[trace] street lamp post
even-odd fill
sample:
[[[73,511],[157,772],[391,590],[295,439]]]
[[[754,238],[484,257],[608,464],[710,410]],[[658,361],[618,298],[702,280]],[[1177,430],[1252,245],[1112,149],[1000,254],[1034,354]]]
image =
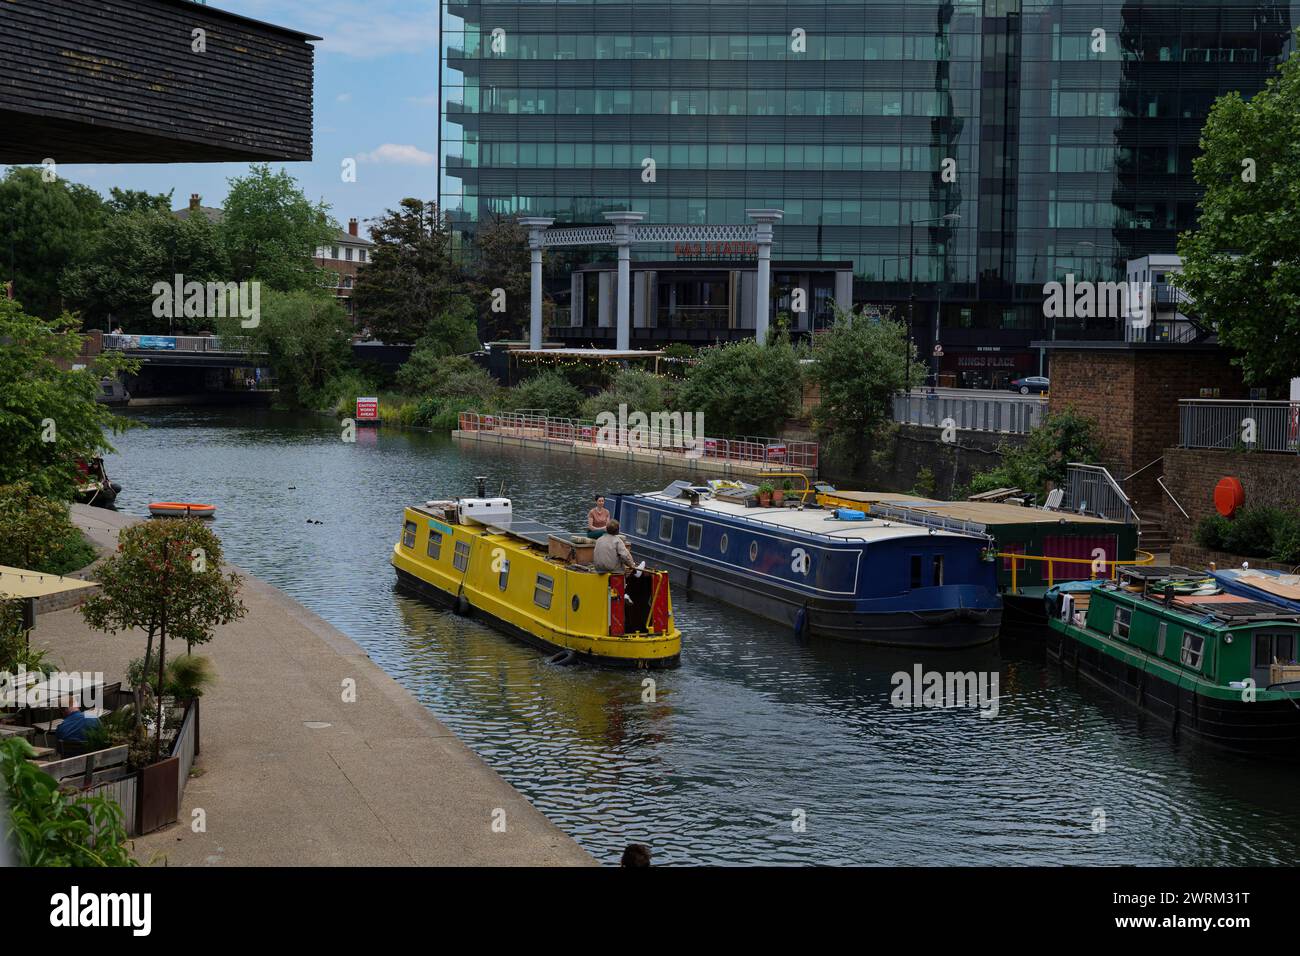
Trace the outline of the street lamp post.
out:
[[[911,220],[909,226],[909,296],[907,361],[905,381],[909,395],[911,390],[910,377],[910,363],[913,341],[913,327],[915,298],[914,289],[914,228],[916,224],[924,224],[944,221],[953,222],[960,220],[961,216],[957,213],[951,213],[938,217]]]

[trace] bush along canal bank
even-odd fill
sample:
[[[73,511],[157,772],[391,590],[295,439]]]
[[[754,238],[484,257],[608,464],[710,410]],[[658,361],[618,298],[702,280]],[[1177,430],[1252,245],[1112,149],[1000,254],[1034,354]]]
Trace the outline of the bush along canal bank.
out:
[[[248,615],[224,626],[202,652],[213,661],[217,681],[203,699],[201,773],[186,786],[177,824],[133,841],[137,859],[178,865],[585,865],[592,858],[524,799],[346,636],[275,588],[245,574],[241,596]],[[67,668],[103,672],[110,681],[120,679],[145,643],[142,631],[102,634],[91,631],[75,608],[41,615],[32,640]],[[136,518],[77,506],[73,517],[91,538],[106,541]]]

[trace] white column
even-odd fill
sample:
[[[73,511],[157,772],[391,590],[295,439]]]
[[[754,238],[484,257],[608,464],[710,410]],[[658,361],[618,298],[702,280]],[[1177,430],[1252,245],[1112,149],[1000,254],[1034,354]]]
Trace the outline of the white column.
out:
[[[745,213],[757,223],[758,262],[755,295],[755,329],[756,339],[761,347],[767,344],[769,317],[770,276],[771,247],[773,239],[773,225],[783,219],[783,211],[778,209],[748,209]]]
[[[530,272],[530,349],[539,351],[542,347],[543,303],[542,288],[542,238],[546,229],[554,222],[554,218],[524,217],[519,220],[520,224],[529,229],[529,246],[531,255]]]
[[[615,243],[618,249],[618,269],[616,335],[616,348],[621,351],[630,349],[631,318],[630,313],[631,291],[630,265],[631,259],[631,227],[642,220],[645,214],[640,212],[623,211],[604,214],[606,219],[615,226]]]

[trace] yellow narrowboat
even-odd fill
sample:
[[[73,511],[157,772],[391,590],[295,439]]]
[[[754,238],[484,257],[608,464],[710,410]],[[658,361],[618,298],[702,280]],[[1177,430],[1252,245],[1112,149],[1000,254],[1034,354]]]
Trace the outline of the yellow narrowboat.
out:
[[[627,574],[597,573],[591,563],[592,541],[513,515],[510,499],[485,497],[481,480],[478,497],[428,501],[405,509],[402,531],[391,558],[400,588],[453,609],[457,614],[483,618],[512,636],[553,653],[556,663],[586,662],[637,668],[672,668],[679,664],[681,636],[674,623],[667,572],[649,569]]]

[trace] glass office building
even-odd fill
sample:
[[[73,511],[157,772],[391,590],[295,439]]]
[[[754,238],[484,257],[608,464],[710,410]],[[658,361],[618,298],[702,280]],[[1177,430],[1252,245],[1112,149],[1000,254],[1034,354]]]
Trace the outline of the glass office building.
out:
[[[560,224],[603,223],[603,211],[642,210],[648,223],[743,224],[747,207],[784,209],[773,249],[774,313],[800,285],[810,291],[813,314],[795,322],[805,328],[826,318],[836,271],[852,270],[854,301],[893,305],[900,316],[911,314],[919,348],[943,344],[942,368],[966,384],[991,384],[1038,369],[1033,339],[1109,334],[1115,323],[1052,331],[1043,315],[1043,283],[1066,278],[1122,280],[1128,258],[1174,251],[1178,232],[1194,224],[1198,192],[1190,171],[1203,121],[1216,95],[1257,91],[1291,49],[1294,15],[1286,3],[1028,0],[857,2],[443,2],[439,201],[463,232],[493,213],[553,216]],[[715,303],[728,295],[725,263],[680,262],[679,250],[636,248],[659,307],[647,307],[632,341],[673,339],[677,317],[661,307],[668,300]],[[563,324],[552,336],[602,343],[613,335],[578,299],[591,297],[596,265],[583,282],[556,284]],[[708,327],[741,335],[734,309]]]

